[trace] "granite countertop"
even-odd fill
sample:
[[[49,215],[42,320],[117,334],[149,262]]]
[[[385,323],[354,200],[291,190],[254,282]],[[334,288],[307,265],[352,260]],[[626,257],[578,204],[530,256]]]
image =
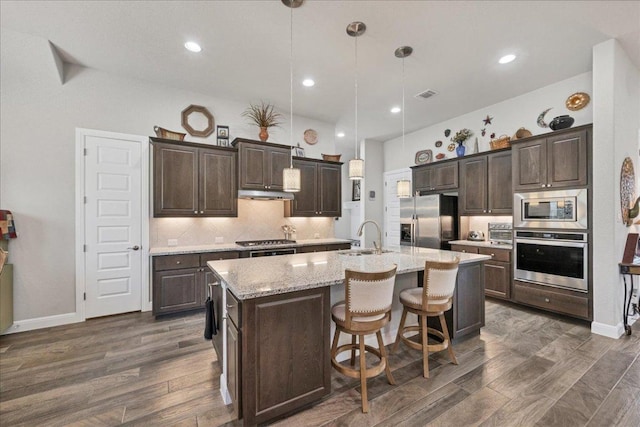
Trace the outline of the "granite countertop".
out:
[[[393,251],[377,255],[350,256],[341,251],[309,253],[254,258],[208,261],[208,266],[223,283],[238,299],[242,300],[339,284],[343,283],[345,268],[372,272],[388,270],[394,264],[398,265],[397,274],[409,273],[423,270],[425,261],[449,261],[458,255],[461,264],[478,262],[492,259],[487,255],[472,254],[425,248],[400,246],[385,249]]]
[[[493,243],[490,241],[481,241],[459,240],[455,240],[448,243],[455,245],[460,245],[480,247],[484,247],[501,249],[512,250],[514,247],[510,244],[497,243]]]
[[[293,243],[278,245],[264,245],[247,247],[238,245],[234,243],[214,244],[207,245],[185,246],[159,247],[151,248],[149,252],[151,256],[155,256],[181,254],[230,251],[243,251],[252,250],[273,249],[330,244],[351,243],[351,240],[332,238],[326,238],[322,239],[305,239],[297,240]]]

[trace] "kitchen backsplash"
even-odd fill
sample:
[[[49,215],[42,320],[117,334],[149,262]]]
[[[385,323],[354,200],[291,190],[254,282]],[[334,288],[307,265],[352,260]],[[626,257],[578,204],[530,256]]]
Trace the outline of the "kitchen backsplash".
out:
[[[297,231],[295,235],[296,239],[330,238],[334,237],[334,218],[284,218],[284,201],[275,201],[238,200],[238,218],[151,218],[150,225],[150,247],[167,247],[169,239],[177,239],[177,246],[205,245],[217,243],[215,238],[222,238],[224,244],[242,240],[283,239],[284,235],[281,226],[286,224],[293,225]]]
[[[460,219],[460,239],[464,240],[468,238],[468,233],[470,230],[483,232],[485,236],[485,240],[488,240],[488,223],[512,223],[512,216],[462,216]]]

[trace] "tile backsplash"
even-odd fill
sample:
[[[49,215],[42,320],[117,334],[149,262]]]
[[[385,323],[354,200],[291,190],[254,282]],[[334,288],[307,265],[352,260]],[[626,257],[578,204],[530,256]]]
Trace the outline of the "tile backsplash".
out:
[[[179,246],[203,245],[217,243],[231,243],[242,240],[283,239],[284,235],[281,226],[286,224],[294,226],[297,231],[295,235],[296,239],[330,238],[334,237],[334,218],[284,218],[284,201],[244,200],[240,199],[238,203],[238,218],[151,218],[150,225],[150,247],[163,247],[168,246],[168,239],[176,239]],[[222,242],[215,240],[222,237]]]
[[[467,239],[469,230],[479,231],[483,232],[487,241],[488,239],[488,223],[512,223],[512,216],[462,216],[460,219],[460,224],[459,237],[463,240]]]

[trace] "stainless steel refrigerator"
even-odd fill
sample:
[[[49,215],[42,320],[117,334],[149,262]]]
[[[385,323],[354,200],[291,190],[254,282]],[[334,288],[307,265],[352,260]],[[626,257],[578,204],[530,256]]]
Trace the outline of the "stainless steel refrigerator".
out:
[[[429,248],[450,250],[450,241],[458,239],[458,225],[457,196],[437,195],[427,195],[406,199],[400,199],[400,212],[401,244]]]

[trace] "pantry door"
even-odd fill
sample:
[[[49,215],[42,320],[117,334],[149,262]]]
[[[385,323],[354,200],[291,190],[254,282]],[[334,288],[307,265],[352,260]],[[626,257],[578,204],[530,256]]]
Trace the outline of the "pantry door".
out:
[[[143,310],[143,289],[148,289],[148,251],[144,227],[148,227],[148,197],[143,189],[147,182],[148,138],[137,136],[87,130],[78,130],[78,141],[81,145],[84,169],[84,191],[80,196],[83,200],[84,240],[82,247],[84,266],[84,303],[85,318],[89,318]]]
[[[384,235],[385,239],[384,246],[395,246],[400,244],[400,200],[397,195],[397,181],[404,179],[411,181],[412,176],[411,169],[404,169],[385,172],[384,175],[385,184],[384,201],[385,208],[384,215],[384,225],[385,231]]]

